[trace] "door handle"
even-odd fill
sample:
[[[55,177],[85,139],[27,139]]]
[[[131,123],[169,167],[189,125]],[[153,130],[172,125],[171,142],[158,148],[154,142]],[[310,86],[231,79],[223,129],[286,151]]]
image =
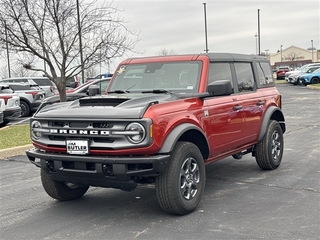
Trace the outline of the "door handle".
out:
[[[238,106],[234,106],[233,109],[234,111],[238,111],[242,109],[242,106],[240,105],[236,105]]]
[[[255,104],[258,106],[264,105],[265,102],[263,101],[259,101]]]

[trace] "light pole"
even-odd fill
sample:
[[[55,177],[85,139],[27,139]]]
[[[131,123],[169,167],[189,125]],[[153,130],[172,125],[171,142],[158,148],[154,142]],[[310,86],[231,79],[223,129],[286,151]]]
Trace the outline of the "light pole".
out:
[[[8,37],[7,28],[6,21],[4,21],[5,31],[6,45],[7,57],[8,71],[8,75],[10,79],[11,77],[10,63],[9,52],[8,41]]]
[[[205,28],[205,39],[206,47],[204,51],[205,51],[207,54],[209,50],[208,48],[207,33],[207,27],[206,12],[206,3],[203,3],[204,7],[204,14]]]
[[[258,9],[258,55],[262,54],[261,53],[260,46],[260,9]]]
[[[281,60],[282,63],[282,49],[283,45],[281,45],[280,48]]]
[[[311,44],[312,58],[312,64],[313,62],[313,40],[311,40]]]
[[[255,36],[256,42],[256,55],[258,55],[258,38],[257,40],[258,34],[257,33],[253,36]]]

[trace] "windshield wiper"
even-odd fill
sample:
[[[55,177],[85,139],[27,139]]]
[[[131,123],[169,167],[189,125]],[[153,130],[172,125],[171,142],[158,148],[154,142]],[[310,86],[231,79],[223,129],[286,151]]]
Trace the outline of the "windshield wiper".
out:
[[[130,91],[127,91],[132,88],[137,84],[135,84],[125,90],[117,90],[110,92],[107,93],[130,93]]]
[[[129,93],[129,91],[119,90],[113,90],[115,91],[108,92],[108,94],[111,93],[119,93],[117,94],[125,93]]]
[[[154,89],[152,90],[146,91],[142,91],[142,93],[168,93],[173,94],[173,92],[168,90],[162,89]]]

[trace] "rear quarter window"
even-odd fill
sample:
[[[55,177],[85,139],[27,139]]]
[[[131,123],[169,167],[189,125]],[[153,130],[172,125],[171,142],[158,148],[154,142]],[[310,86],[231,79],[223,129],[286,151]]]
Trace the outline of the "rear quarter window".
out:
[[[263,87],[274,86],[274,82],[272,73],[271,68],[268,62],[257,62],[256,64],[258,75],[258,83],[260,87]]]
[[[0,93],[11,93],[9,94],[13,93],[13,91],[10,87],[4,86],[0,86]]]

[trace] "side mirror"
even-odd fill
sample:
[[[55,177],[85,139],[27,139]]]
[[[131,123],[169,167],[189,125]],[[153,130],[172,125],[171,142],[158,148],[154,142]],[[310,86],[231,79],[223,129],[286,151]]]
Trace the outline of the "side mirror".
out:
[[[100,94],[100,88],[96,85],[90,85],[87,93],[89,97],[90,96],[94,96]]]
[[[211,96],[225,96],[230,95],[233,93],[231,81],[229,80],[218,80],[211,83],[207,86],[207,91],[210,95]]]

